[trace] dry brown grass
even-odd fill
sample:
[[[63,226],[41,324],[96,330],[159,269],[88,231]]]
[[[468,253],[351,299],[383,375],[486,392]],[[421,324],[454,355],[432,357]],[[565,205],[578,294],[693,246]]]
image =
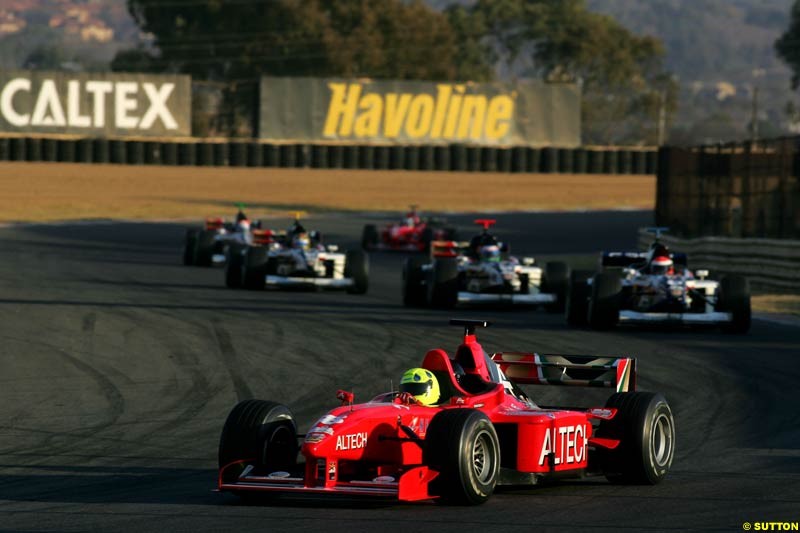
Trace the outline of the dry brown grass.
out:
[[[401,210],[412,204],[438,211],[607,209],[623,208],[653,209],[655,194],[655,176],[635,176],[583,175],[334,170],[141,166],[0,162],[0,221],[43,221],[97,218],[158,219],[192,218],[227,213],[235,202],[243,202],[256,214],[299,209],[310,211],[331,210]]]
[[[800,294],[763,294],[761,295],[753,295],[751,299],[751,304],[754,312],[758,312],[786,314],[800,316]]]

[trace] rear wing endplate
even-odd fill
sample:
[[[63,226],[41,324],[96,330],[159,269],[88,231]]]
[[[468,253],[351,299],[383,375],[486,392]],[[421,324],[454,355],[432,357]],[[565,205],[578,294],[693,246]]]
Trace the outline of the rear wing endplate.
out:
[[[445,257],[457,257],[460,251],[469,248],[469,242],[457,241],[436,240],[431,242],[430,250],[432,258]]]
[[[618,392],[636,391],[636,359],[631,357],[614,357],[583,355],[563,355],[507,352],[494,354],[490,357],[500,368],[507,378],[516,383],[525,384],[540,384],[613,388]]]

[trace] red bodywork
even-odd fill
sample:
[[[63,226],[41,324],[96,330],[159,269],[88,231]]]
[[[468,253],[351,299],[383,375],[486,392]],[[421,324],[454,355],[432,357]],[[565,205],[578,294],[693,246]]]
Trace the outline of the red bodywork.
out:
[[[425,252],[427,250],[428,242],[425,237],[426,229],[430,226],[425,222],[420,222],[412,226],[396,223],[386,224],[380,233],[380,240],[377,245],[377,249],[384,250],[409,251]],[[433,240],[445,238],[445,231],[441,228],[431,228],[431,237]]]
[[[539,408],[516,397],[509,390],[510,382],[492,382],[492,365],[497,365],[513,382],[606,386],[628,391],[634,388],[635,360],[630,358],[593,358],[589,356],[542,356],[535,354],[496,354],[489,359],[473,334],[466,334],[453,360],[441,349],[429,350],[421,365],[438,377],[444,402],[434,407],[426,407],[395,393],[384,394],[366,403],[353,405],[351,393],[340,390],[336,397],[344,403],[319,419],[307,432],[301,450],[306,462],[302,473],[291,475],[256,471],[247,466],[235,483],[223,483],[223,473],[228,467],[251,462],[253,458],[243,458],[220,468],[219,490],[382,496],[407,501],[435,498],[428,488],[439,472],[423,464],[423,450],[427,429],[435,415],[442,410],[471,408],[479,410],[488,416],[500,437],[501,450],[509,452],[501,460],[501,467],[532,477],[582,477],[589,467],[589,447],[615,448],[620,441],[593,438],[592,419],[613,419],[616,409],[603,408],[582,410]],[[485,385],[481,393],[471,393],[460,387],[453,370],[453,361],[457,361],[475,381],[483,381]],[[569,378],[569,371],[576,368],[582,369],[581,379]],[[584,378],[587,367],[596,370],[593,379]],[[577,358],[587,362],[573,363],[559,358]]]

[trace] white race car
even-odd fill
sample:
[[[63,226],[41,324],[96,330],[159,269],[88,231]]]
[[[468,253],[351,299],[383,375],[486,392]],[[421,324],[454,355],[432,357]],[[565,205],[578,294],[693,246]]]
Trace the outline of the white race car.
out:
[[[670,252],[657,238],[664,228],[652,228],[657,235],[656,240],[647,252],[604,252],[601,258],[603,271],[589,278],[576,271],[573,276],[566,314],[567,322],[573,325],[588,325],[597,329],[608,329],[620,323],[650,324],[657,323],[672,323],[690,325],[717,325],[730,332],[743,333],[749,329],[751,318],[749,285],[744,277],[735,275],[724,276],[719,281],[708,279],[708,270],[689,271],[686,254]]]
[[[510,255],[508,245],[497,241],[488,231],[495,220],[479,219],[474,222],[484,227],[484,231],[467,243],[448,241],[433,241],[431,248],[432,259],[415,257],[407,258],[403,270],[403,301],[406,306],[428,306],[448,308],[461,304],[510,304],[543,305],[549,310],[559,312],[564,310],[569,280],[569,267],[563,262],[549,262],[544,269],[537,266],[532,258],[519,259]]]

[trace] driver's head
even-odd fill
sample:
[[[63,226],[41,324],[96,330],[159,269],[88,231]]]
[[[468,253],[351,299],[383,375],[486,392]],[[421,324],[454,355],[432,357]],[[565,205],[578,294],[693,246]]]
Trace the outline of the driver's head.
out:
[[[245,219],[237,220],[237,227],[242,231],[249,231],[251,227],[251,225],[248,219],[244,218]]]
[[[650,266],[650,270],[652,274],[662,275],[667,274],[671,272],[673,268],[673,261],[667,256],[655,256],[651,262]]]
[[[499,246],[495,244],[488,244],[490,245],[485,245],[480,248],[480,257],[482,261],[499,262],[500,260],[501,254]]]
[[[310,238],[308,234],[309,233],[301,232],[295,234],[292,239],[293,247],[305,250],[308,250],[310,247]]]
[[[236,222],[239,223],[247,219],[247,217],[243,211],[241,210],[243,209],[239,209],[236,216]]]
[[[401,378],[399,389],[401,393],[405,392],[411,394],[421,405],[430,406],[436,404],[440,396],[440,390],[437,378],[431,371],[423,368],[413,368],[406,371]]]
[[[405,222],[406,226],[410,227],[414,227],[416,224],[416,222],[415,217],[411,216],[407,216],[405,220]]]

